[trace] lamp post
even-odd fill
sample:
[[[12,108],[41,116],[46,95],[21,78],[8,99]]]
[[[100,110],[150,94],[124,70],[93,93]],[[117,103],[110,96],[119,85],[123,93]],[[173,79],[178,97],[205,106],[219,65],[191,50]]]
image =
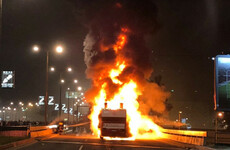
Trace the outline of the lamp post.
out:
[[[61,79],[61,73],[60,76],[60,95],[59,99],[60,97],[59,104],[59,121],[61,121],[61,115],[62,103],[62,99],[61,101],[62,95],[62,84],[65,82],[64,79]]]
[[[69,119],[70,121],[70,119],[69,115],[70,111],[69,96],[70,92],[70,88],[68,88],[67,90],[67,94],[68,108],[68,123],[70,123]],[[73,106],[72,104],[73,110],[72,108],[73,121],[74,123],[74,100],[76,99],[73,99],[73,104],[72,102]],[[78,83],[78,82],[75,78],[73,81],[74,84]]]
[[[46,53],[46,75],[45,88],[46,92],[45,90],[45,110],[44,119],[46,126],[47,124],[47,120],[48,116],[47,116],[48,100],[48,83],[49,75],[48,77],[49,67],[49,50],[47,50]],[[63,48],[61,46],[57,46],[56,48],[56,52],[58,53],[62,53],[63,52]],[[33,49],[34,52],[37,52],[41,49],[37,46],[34,46]]]
[[[67,100],[68,110],[67,108],[68,112],[68,125],[69,123],[69,109],[70,111],[69,104],[69,94],[70,88],[68,88],[67,91]]]
[[[178,119],[179,123],[181,123],[181,117],[182,111],[179,111],[178,114]],[[179,131],[180,129],[180,124],[179,125]]]
[[[216,114],[215,121],[215,143],[217,143],[218,137],[218,118],[223,118],[224,114],[224,112],[219,112]]]

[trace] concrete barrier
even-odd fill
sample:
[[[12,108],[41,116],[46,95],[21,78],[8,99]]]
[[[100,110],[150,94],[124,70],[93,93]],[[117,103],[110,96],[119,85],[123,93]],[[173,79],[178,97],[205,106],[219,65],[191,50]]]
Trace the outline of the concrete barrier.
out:
[[[51,129],[45,129],[47,130],[38,131],[34,131],[30,132],[30,137],[34,138],[35,137],[45,136],[53,133],[53,130]]]
[[[205,139],[207,136],[207,132],[205,131],[196,131],[180,130],[164,129],[162,131],[166,137],[172,140],[173,140],[184,143],[196,145],[202,146],[205,145]]]
[[[35,137],[45,136],[53,133],[53,129],[51,129],[47,126],[33,126],[35,127],[31,126],[29,130],[30,130],[30,137],[34,138]]]
[[[0,135],[3,136],[10,136],[25,137],[29,135],[29,134],[27,126],[11,126],[9,127],[0,127]]]

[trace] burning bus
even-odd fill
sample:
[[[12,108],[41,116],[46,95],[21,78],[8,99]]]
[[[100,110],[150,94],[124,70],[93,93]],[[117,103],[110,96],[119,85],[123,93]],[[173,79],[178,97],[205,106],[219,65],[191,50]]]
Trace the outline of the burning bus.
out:
[[[128,125],[126,117],[126,109],[123,109],[123,103],[120,103],[120,109],[113,110],[109,109],[107,109],[107,103],[105,103],[105,109],[102,109],[100,114],[99,115],[99,124],[98,128],[102,129],[101,130],[100,138],[103,139],[103,137],[128,137],[130,136],[128,131]]]
[[[109,3],[105,8],[100,10],[96,16],[94,13],[89,25],[90,30],[85,39],[84,44],[85,61],[87,68],[86,73],[88,78],[92,80],[91,87],[85,94],[87,100],[91,105],[91,112],[89,118],[91,121],[91,129],[94,135],[102,138],[107,136],[112,137],[129,137],[134,139],[139,138],[146,138],[151,139],[162,136],[159,125],[158,127],[148,115],[148,111],[152,110],[160,114],[165,112],[165,100],[169,97],[170,93],[165,91],[165,88],[153,83],[149,82],[153,70],[150,59],[151,52],[145,44],[145,34],[150,33],[155,29],[157,20],[154,6],[146,4],[147,5],[139,5],[140,1],[137,4],[130,0],[132,5],[125,1],[122,3]],[[152,12],[148,17],[145,15],[138,17],[140,12]],[[136,11],[137,8],[143,11]]]

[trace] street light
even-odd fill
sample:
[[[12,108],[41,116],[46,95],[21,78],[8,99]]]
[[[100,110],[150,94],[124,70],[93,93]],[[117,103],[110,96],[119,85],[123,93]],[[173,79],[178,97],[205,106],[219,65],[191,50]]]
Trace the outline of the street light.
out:
[[[62,46],[57,46],[56,49],[57,54],[58,53],[62,53],[63,51],[63,50]]]
[[[56,68],[52,67],[51,66],[50,71],[54,72],[56,70],[54,69]]]
[[[78,80],[74,79],[74,83],[78,83]]]
[[[77,91],[81,91],[82,89],[83,88],[79,86],[77,89],[79,90]]]
[[[179,111],[178,115],[178,119],[179,123],[181,123],[181,117],[182,111]],[[179,130],[180,128],[180,124],[179,125]]]
[[[60,94],[59,107],[59,122],[61,118],[61,114],[62,102],[61,100],[62,96],[62,84],[64,83],[64,79],[61,79],[60,82]],[[60,76],[61,78],[61,75]]]
[[[68,72],[72,72],[72,68],[70,67],[68,67],[67,70]]]
[[[38,46],[34,46],[33,49],[34,52],[38,52],[39,51],[39,47]]]
[[[68,114],[68,125],[69,123],[69,98],[70,88],[67,88],[67,97],[68,109],[67,108]]]
[[[44,119],[46,125],[47,123],[47,115],[48,99],[48,80],[49,64],[49,50],[47,50],[46,53],[46,77],[45,86],[46,84],[45,89],[46,89],[45,96],[45,110]],[[56,52],[58,53],[62,53],[63,52],[63,48],[61,46],[57,46],[56,48]],[[34,46],[33,49],[33,51],[38,52],[40,48],[38,47],[40,46]]]
[[[222,118],[223,116],[223,112],[218,112],[218,114],[217,114],[219,118]]]
[[[218,135],[217,137],[218,131],[218,118],[223,118],[224,114],[224,112],[217,112],[215,119],[215,143],[217,143]]]

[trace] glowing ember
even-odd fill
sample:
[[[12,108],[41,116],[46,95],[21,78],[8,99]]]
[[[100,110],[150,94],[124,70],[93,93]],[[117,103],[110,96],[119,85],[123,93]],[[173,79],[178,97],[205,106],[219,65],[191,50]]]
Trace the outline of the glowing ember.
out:
[[[127,120],[131,137],[123,139],[132,140],[139,138],[145,138],[152,139],[160,137],[163,135],[160,130],[160,127],[155,124],[148,116],[143,115],[139,110],[139,105],[138,100],[137,102],[138,97],[142,95],[142,91],[140,85],[139,86],[136,78],[131,76],[126,80],[121,80],[120,77],[130,62],[127,58],[123,56],[122,50],[124,49],[127,42],[128,34],[129,34],[129,30],[125,28],[122,28],[120,33],[115,44],[111,46],[116,54],[116,61],[114,66],[110,66],[109,69],[105,69],[101,75],[97,77],[94,77],[94,84],[100,87],[100,89],[94,98],[92,112],[89,117],[92,120],[91,127],[94,133],[99,136],[100,134],[100,129],[98,128],[99,124],[99,120],[98,117],[102,109],[104,109],[104,103],[107,102],[107,109],[111,109],[113,110],[120,109],[120,103],[123,103],[123,108],[126,109],[127,115]],[[115,91],[113,96],[108,95],[108,89],[110,88],[107,82],[103,82],[105,78],[110,78],[114,85],[119,87],[117,91]],[[115,138],[105,137],[105,139],[112,140],[122,139],[120,138]],[[102,51],[106,51],[104,50],[109,48],[101,45],[103,47]]]

